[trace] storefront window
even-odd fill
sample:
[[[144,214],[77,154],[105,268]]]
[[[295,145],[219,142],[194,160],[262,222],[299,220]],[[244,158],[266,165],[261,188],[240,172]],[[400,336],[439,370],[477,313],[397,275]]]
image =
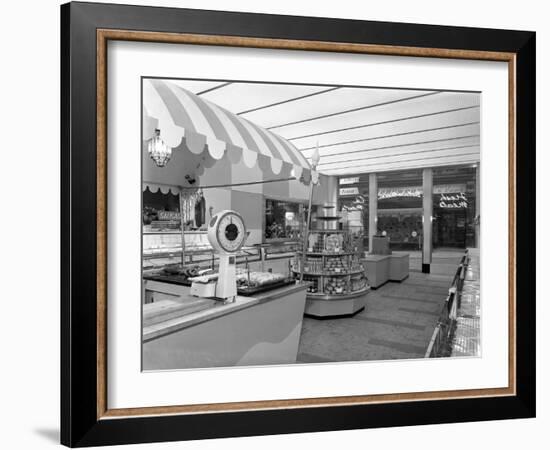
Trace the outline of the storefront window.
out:
[[[179,195],[171,192],[163,193],[160,189],[155,192],[151,192],[147,187],[143,193],[143,200],[142,223],[144,232],[165,232],[181,230],[181,220],[179,206]]]
[[[306,208],[304,204],[297,202],[283,201],[271,199],[265,199],[265,227],[264,234],[266,241],[281,240],[297,240],[301,239],[303,226],[305,219]]]
[[[389,237],[390,243],[390,248],[395,249],[417,250],[421,248],[422,222],[422,197],[423,195],[421,186],[401,186],[397,187],[379,187],[378,192],[378,221],[377,223],[378,233]]]
[[[393,249],[405,249],[412,250],[421,248],[422,222],[422,214],[421,210],[411,210],[402,209],[398,210],[379,210],[378,219],[378,227],[379,233],[389,237],[390,241],[390,247]]]
[[[456,192],[440,192],[434,194],[434,203],[433,240],[434,247],[455,247],[464,248],[472,245],[474,237],[473,219],[472,215],[475,210],[473,204],[474,198],[464,187]]]
[[[475,167],[446,167],[433,169],[433,230],[432,234],[434,247],[471,247],[475,245]],[[420,249],[422,244],[423,224],[423,205],[422,170],[377,173],[378,190],[377,195],[377,233],[389,236],[391,249]],[[361,211],[362,221],[362,234],[368,237],[368,209],[369,185],[368,174],[362,174],[357,176],[343,177],[339,179],[339,208],[349,227],[357,223],[357,212]]]

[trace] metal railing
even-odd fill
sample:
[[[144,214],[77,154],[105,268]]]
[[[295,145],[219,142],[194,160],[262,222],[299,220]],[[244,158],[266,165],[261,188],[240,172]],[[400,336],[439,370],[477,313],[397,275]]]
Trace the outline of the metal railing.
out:
[[[439,315],[438,321],[431,338],[425,354],[425,358],[444,356],[450,355],[450,347],[453,331],[456,324],[457,312],[460,307],[463,287],[466,271],[469,261],[468,250],[466,250],[455,273],[453,280],[449,289],[447,297]]]

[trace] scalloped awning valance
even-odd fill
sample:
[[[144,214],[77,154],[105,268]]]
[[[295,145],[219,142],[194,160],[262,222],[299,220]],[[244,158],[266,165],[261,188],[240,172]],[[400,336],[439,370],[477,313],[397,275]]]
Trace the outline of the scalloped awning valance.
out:
[[[234,164],[243,164],[250,168],[257,166],[272,177],[294,177],[308,185],[311,175],[311,168],[305,157],[287,140],[247,120],[168,81],[155,79],[143,79],[143,141],[153,138],[155,128],[160,128],[162,139],[172,148],[178,148],[184,139],[188,150],[197,155],[207,151],[213,159],[218,160],[226,156]]]

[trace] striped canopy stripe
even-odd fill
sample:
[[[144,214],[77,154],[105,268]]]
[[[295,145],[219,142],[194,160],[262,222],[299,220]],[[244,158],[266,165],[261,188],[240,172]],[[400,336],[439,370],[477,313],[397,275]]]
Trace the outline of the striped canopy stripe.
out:
[[[281,177],[295,177],[309,184],[311,168],[307,160],[295,146],[285,139],[268,130],[184,89],[176,84],[164,80],[152,79],[144,79],[143,84],[143,140],[148,140],[153,136],[155,127],[160,128],[162,139],[172,148],[180,147],[183,139],[188,150],[198,155],[207,150],[215,161],[228,156],[233,164],[242,163],[251,168],[257,165],[270,175]]]

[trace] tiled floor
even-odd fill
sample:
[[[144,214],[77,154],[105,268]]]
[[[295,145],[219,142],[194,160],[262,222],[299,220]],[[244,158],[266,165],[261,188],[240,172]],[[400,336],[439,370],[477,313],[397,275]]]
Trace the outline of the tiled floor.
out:
[[[421,257],[419,251],[410,254],[410,276],[401,283],[390,282],[366,295],[366,308],[351,318],[320,320],[309,318],[304,318],[298,357],[298,362],[318,362],[374,360],[416,358],[424,357],[428,345],[453,277],[463,252],[458,250],[441,251],[434,252],[430,275],[421,273]]]

